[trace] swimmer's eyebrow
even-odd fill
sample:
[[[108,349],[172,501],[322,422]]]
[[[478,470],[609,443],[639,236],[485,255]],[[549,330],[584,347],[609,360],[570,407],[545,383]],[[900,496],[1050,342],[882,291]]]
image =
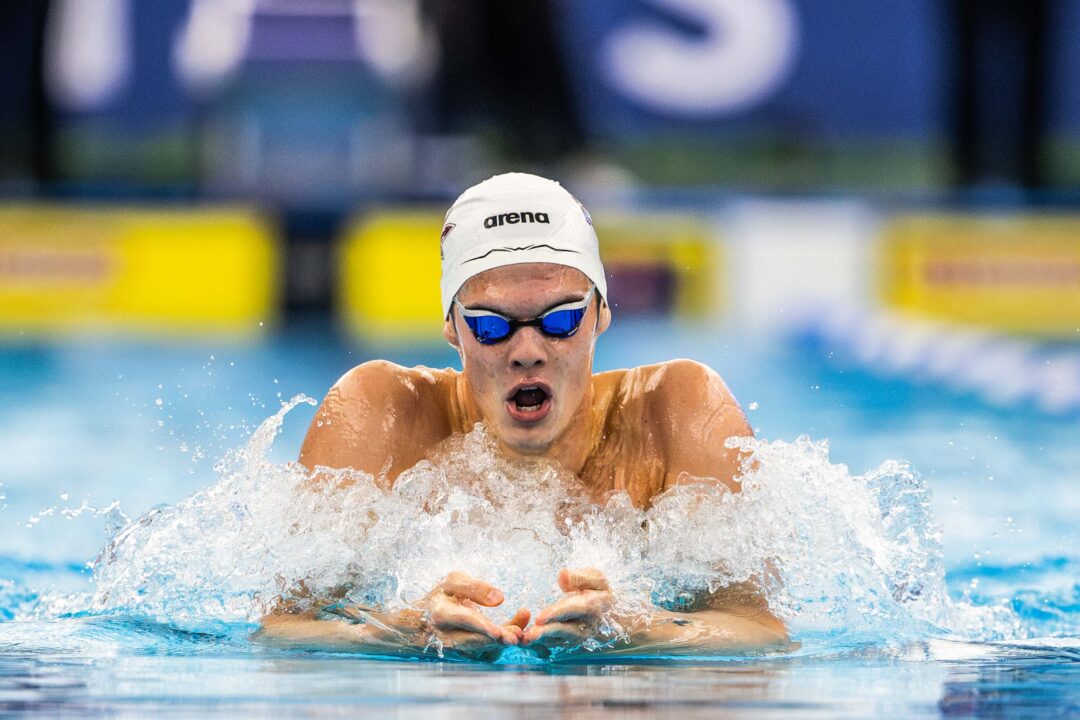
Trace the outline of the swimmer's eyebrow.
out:
[[[572,295],[568,296],[563,296],[563,298],[551,304],[534,315],[533,317],[539,317],[554,308],[564,304],[582,301],[589,296],[583,296]],[[513,315],[501,309],[483,305],[463,305],[466,309],[491,312],[507,318],[513,318]]]

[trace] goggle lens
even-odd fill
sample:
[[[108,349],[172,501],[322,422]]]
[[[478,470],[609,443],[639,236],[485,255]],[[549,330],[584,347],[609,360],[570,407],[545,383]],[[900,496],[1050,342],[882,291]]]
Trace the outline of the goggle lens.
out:
[[[466,323],[478,341],[484,344],[491,344],[496,343],[508,337],[511,333],[511,325],[507,319],[497,315],[465,316]]]
[[[545,334],[555,337],[567,337],[577,330],[585,314],[585,308],[577,309],[556,310],[541,317],[540,329]]]

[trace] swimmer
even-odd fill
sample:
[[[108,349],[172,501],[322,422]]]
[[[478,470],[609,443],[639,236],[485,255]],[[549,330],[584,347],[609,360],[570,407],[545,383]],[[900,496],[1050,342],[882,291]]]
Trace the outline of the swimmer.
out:
[[[329,390],[304,440],[299,459],[306,468],[353,468],[393,482],[405,470],[433,456],[447,439],[483,423],[509,458],[548,458],[577,476],[593,496],[624,490],[636,506],[645,508],[684,475],[711,479],[738,493],[739,451],[725,447],[728,437],[753,435],[744,414],[718,373],[695,361],[677,360],[630,369],[592,373],[595,344],[611,323],[607,286],[592,221],[586,209],[558,183],[532,175],[512,173],[494,177],[465,191],[448,210],[441,238],[443,336],[460,355],[463,371],[401,367],[386,361],[369,361],[350,370]],[[282,645],[405,655],[421,654],[436,644],[448,655],[476,659],[493,659],[507,646],[522,645],[543,654],[559,648],[577,648],[593,637],[606,645],[600,652],[628,654],[715,654],[762,650],[787,643],[786,629],[754,588],[728,589],[682,612],[658,609],[648,622],[625,619],[626,636],[612,645],[603,634],[603,619],[615,602],[606,578],[595,568],[562,568],[554,579],[565,595],[542,609],[519,608],[503,625],[496,625],[476,608],[500,606],[504,593],[482,580],[452,571],[413,609],[395,613],[344,605],[329,611],[353,619],[352,625],[317,614],[293,614],[284,609],[265,616],[259,638]]]

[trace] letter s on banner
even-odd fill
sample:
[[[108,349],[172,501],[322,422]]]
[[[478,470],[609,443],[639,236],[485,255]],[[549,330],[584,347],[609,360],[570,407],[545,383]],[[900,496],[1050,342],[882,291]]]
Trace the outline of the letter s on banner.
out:
[[[797,19],[790,0],[647,0],[705,27],[704,37],[685,37],[670,27],[653,22],[640,22],[614,30],[603,49],[602,60],[607,80],[618,90],[636,102],[655,111],[689,117],[733,112],[747,108],[761,101],[787,77],[798,48]]]

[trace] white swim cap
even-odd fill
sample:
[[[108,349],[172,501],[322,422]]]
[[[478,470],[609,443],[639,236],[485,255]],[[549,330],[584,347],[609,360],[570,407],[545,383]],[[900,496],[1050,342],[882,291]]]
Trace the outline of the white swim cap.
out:
[[[524,173],[509,173],[495,176],[466,190],[447,211],[441,237],[442,274],[441,289],[443,318],[448,316],[455,295],[468,279],[486,270],[507,265],[530,263],[553,263],[578,269],[592,281],[603,298],[607,297],[606,279],[599,253],[598,242],[589,213],[581,203],[555,181]]]

